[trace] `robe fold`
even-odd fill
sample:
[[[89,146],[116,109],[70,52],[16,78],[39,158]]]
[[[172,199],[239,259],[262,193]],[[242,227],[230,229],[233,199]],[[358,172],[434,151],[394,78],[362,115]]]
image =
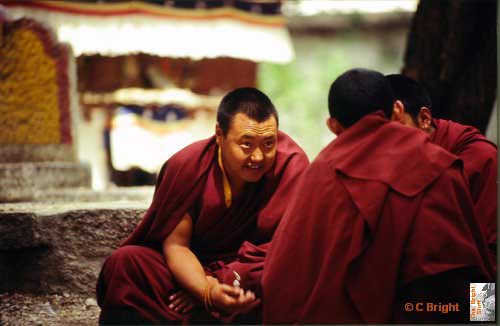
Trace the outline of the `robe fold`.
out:
[[[471,193],[475,208],[478,221],[487,242],[492,262],[496,268],[497,220],[497,146],[480,133],[476,128],[459,124],[452,121],[437,119],[433,119],[433,123],[435,130],[431,135],[431,141],[456,155],[463,160],[464,166],[464,172],[469,184]]]
[[[426,133],[386,120],[380,111],[366,116],[341,134],[322,151],[301,176],[289,206],[276,232],[267,255],[262,278],[264,324],[287,323],[366,323],[409,322],[414,321],[399,311],[395,305],[410,292],[421,299],[429,301],[441,299],[439,290],[427,289],[418,294],[414,286],[417,282],[452,272],[453,285],[464,280],[456,275],[466,275],[467,281],[492,280],[492,268],[486,256],[487,249],[474,216],[472,201],[462,174],[460,159],[431,143]],[[468,290],[468,284],[462,288]]]
[[[161,247],[163,241],[173,230],[185,214],[189,213],[193,220],[191,248],[203,265],[207,274],[216,277],[220,281],[232,285],[236,277],[235,271],[240,277],[241,288],[253,290],[260,295],[260,281],[263,265],[269,242],[284,212],[296,180],[308,165],[307,157],[300,147],[286,134],[279,132],[276,159],[272,169],[257,183],[247,183],[241,196],[233,200],[230,206],[226,208],[223,187],[223,173],[217,161],[217,145],[214,137],[191,144],[171,157],[161,168],[152,203],[141,222],[118,250],[108,257],[99,276],[97,287],[98,303],[104,311],[121,307],[132,308],[149,321],[157,323],[181,322],[190,323],[191,313],[182,315],[169,309],[168,297],[179,289],[165,262]]]

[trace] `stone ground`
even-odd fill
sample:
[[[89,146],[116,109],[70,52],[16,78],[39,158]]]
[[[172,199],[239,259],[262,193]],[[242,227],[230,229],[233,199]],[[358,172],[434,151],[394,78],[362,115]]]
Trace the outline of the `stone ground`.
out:
[[[63,295],[53,294],[0,293],[0,326],[15,326],[19,325],[26,326],[65,326],[69,325],[74,326],[97,326],[100,310],[94,298],[87,295],[70,293],[65,292]],[[210,318],[210,321],[199,322],[195,325],[223,325]],[[248,322],[243,322],[243,324],[248,324]]]
[[[98,324],[98,316],[100,310],[96,303],[95,299],[81,294],[62,293],[63,295],[54,294],[50,295],[46,294],[42,295],[11,293],[0,293],[0,326],[29,325],[73,325],[94,326]]]

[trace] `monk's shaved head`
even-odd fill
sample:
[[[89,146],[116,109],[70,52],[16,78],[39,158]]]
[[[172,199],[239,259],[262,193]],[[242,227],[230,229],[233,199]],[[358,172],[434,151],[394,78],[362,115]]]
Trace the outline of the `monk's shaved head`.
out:
[[[347,71],[338,77],[331,85],[328,98],[328,103],[330,115],[341,123],[343,127],[348,128],[366,115],[376,111],[381,110],[385,113],[386,117],[390,119],[395,97],[388,81],[383,74],[369,69],[356,68]]]
[[[416,81],[401,74],[393,74],[385,76],[389,81],[394,93],[395,97],[403,103],[405,111],[410,115],[415,123],[417,123],[417,118],[422,107],[426,107],[431,110],[432,103],[430,96],[426,89]]]
[[[277,124],[278,122],[278,114],[271,100],[262,92],[255,88],[247,87],[242,88],[238,88],[228,93],[222,100],[219,106],[217,114],[217,121],[222,131],[224,136],[226,136],[230,127],[233,117],[238,113],[242,113],[249,117],[249,118],[258,122],[262,122],[273,116],[275,117]]]

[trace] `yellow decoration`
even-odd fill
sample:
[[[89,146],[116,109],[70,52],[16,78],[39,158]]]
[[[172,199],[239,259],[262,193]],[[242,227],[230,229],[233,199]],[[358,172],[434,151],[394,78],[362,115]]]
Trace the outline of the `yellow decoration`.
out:
[[[36,32],[26,28],[22,28],[4,36],[0,50],[0,143],[9,144],[56,144],[61,143],[60,120],[56,62],[45,51],[43,43]]]

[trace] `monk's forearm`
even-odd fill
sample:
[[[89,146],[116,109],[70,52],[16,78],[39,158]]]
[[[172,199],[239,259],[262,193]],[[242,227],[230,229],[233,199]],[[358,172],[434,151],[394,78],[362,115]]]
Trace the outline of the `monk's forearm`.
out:
[[[201,301],[203,301],[203,294],[208,284],[203,267],[196,256],[194,254],[189,248],[189,247],[177,245],[172,245],[164,248],[164,252],[167,264],[177,282],[187,291],[188,291]]]

